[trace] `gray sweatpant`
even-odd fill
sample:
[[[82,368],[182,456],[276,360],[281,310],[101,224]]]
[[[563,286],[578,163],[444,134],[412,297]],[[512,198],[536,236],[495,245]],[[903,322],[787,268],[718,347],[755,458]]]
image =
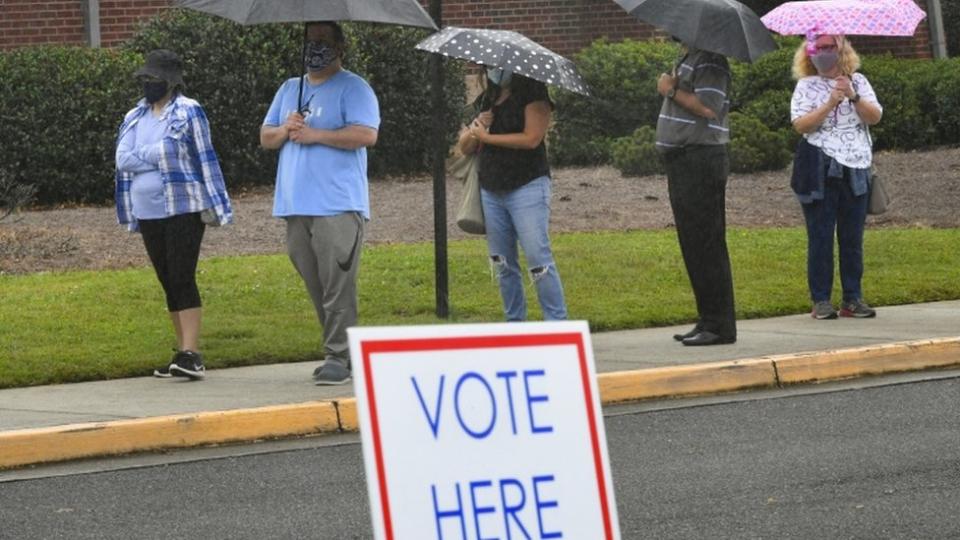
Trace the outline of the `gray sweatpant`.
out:
[[[286,218],[287,230],[286,242],[289,258],[301,276],[310,295],[323,331],[325,361],[336,361],[349,368],[350,364],[349,348],[346,329],[357,324],[358,310],[357,276],[364,235],[364,219],[359,213],[351,212],[330,217],[294,216]]]

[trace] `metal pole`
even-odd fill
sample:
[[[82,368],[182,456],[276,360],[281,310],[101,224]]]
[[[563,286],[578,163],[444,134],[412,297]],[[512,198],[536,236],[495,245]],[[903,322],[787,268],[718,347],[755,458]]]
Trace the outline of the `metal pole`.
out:
[[[99,0],[82,0],[81,7],[84,18],[84,27],[85,38],[89,46],[95,48],[101,47],[100,14]]]
[[[943,23],[941,4],[940,0],[927,0],[927,13],[930,32],[930,38],[933,56],[937,59],[947,58],[947,52],[946,41]]]
[[[444,125],[443,59],[441,55],[431,55],[430,68],[432,76],[433,120],[433,187],[435,266],[436,313],[438,318],[447,319],[449,315],[447,235],[445,159],[447,154]],[[430,0],[430,14],[438,28],[442,27],[442,0]]]

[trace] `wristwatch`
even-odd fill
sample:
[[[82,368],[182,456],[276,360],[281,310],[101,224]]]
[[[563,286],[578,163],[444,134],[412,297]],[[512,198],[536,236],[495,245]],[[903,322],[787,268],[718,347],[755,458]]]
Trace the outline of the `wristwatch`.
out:
[[[850,102],[855,104],[858,102],[859,102],[861,95],[860,97],[859,93],[854,93],[856,94],[852,97],[848,98]]]
[[[676,90],[677,91],[675,87],[671,87],[667,92],[665,97],[668,99],[673,99],[676,94]]]

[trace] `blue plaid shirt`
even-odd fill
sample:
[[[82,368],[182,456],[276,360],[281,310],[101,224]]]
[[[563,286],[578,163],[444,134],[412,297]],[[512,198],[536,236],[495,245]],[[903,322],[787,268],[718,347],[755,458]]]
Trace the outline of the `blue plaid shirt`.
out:
[[[212,210],[216,217],[216,224],[222,225],[232,222],[233,214],[219,162],[211,141],[208,121],[200,103],[177,93],[164,109],[161,118],[169,123],[163,138],[159,166],[164,188],[165,211],[168,216]],[[119,224],[127,224],[130,231],[138,231],[137,221],[132,212],[131,185],[135,174],[117,170],[115,196]],[[128,130],[132,129],[143,115],[149,112],[150,107],[145,100],[141,100],[136,107],[127,113],[118,133],[118,142]]]

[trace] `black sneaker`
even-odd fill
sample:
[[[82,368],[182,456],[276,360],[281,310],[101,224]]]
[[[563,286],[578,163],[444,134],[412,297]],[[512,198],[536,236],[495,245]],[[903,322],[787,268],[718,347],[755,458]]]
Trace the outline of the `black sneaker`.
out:
[[[170,372],[170,368],[176,361],[177,357],[181,352],[175,348],[172,348],[175,354],[167,364],[162,367],[158,368],[153,371],[153,376],[159,378],[171,378],[175,374]]]
[[[193,380],[198,380],[204,378],[205,374],[205,369],[202,362],[202,357],[200,353],[192,351],[181,351],[175,357],[174,361],[169,368],[170,373],[175,376],[185,376]]]
[[[351,381],[351,371],[338,362],[334,361],[328,361],[314,373],[314,378],[315,384],[319,386],[332,385],[340,385],[345,384]]]
[[[159,378],[170,378],[174,375],[170,371],[170,366],[173,364],[169,364],[159,368],[153,370],[153,376]]]

